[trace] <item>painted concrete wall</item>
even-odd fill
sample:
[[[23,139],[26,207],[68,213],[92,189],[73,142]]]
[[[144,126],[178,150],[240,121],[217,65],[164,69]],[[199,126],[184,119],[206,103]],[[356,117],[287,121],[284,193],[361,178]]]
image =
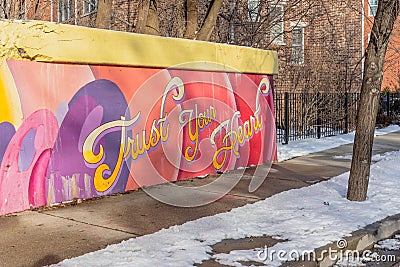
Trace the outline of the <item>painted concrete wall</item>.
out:
[[[148,185],[158,184],[251,165],[271,162],[276,156],[275,127],[273,109],[273,76],[278,68],[275,52],[226,45],[115,32],[39,22],[14,23],[7,21],[0,21],[0,163],[0,215],[37,207],[78,199],[84,199],[136,189]]]

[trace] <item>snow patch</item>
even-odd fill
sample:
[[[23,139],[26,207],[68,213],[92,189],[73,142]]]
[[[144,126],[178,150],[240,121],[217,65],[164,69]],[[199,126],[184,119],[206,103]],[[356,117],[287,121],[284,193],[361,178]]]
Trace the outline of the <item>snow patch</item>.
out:
[[[338,240],[367,225],[395,214],[400,213],[400,185],[399,181],[400,159],[400,152],[392,152],[382,155],[383,160],[371,166],[371,175],[367,201],[361,202],[351,202],[346,199],[346,191],[349,172],[308,187],[282,192],[267,199],[212,216],[206,217],[161,230],[155,233],[131,239],[79,257],[62,261],[57,266],[189,266],[211,258],[211,246],[225,239],[239,239],[249,237],[270,236],[277,239],[288,240],[277,244],[268,249],[278,251],[304,251],[317,248]],[[255,261],[274,266],[279,266],[283,262],[275,258],[271,261],[261,259],[257,256],[261,248],[256,248],[248,250],[239,250],[224,254],[219,254],[214,256],[216,260],[231,266],[241,266],[241,262]]]
[[[386,250],[399,250],[400,248],[400,236],[396,235],[395,238],[383,240],[378,242],[378,243],[374,245],[374,248]]]

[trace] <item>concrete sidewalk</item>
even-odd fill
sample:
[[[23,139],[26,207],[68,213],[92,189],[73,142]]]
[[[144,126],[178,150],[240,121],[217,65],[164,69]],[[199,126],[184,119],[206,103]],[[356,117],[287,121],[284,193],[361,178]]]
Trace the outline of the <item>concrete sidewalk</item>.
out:
[[[158,202],[140,190],[121,195],[111,196],[85,202],[79,205],[52,208],[35,211],[27,211],[0,218],[1,237],[0,242],[0,261],[3,266],[41,266],[58,262],[66,258],[74,257],[103,248],[110,244],[117,243],[123,240],[155,232],[163,228],[182,223],[202,217],[216,214],[266,198],[281,192],[310,185],[317,182],[331,178],[349,170],[350,160],[333,158],[333,156],[350,155],[352,151],[352,145],[346,145],[336,148],[274,164],[267,178],[259,189],[252,193],[248,193],[249,182],[254,172],[254,168],[247,169],[242,179],[235,188],[219,200],[208,205],[195,208],[180,208],[171,206]],[[245,249],[261,247],[278,242],[268,237],[251,239],[237,240],[226,240],[213,247],[215,253],[228,252],[234,249]],[[375,137],[374,154],[380,154],[391,151],[400,150],[400,132]],[[193,179],[177,183],[187,186],[197,186],[212,182],[217,179],[219,175],[211,175],[204,179]],[[221,266],[214,261],[203,262],[202,266]],[[235,176],[235,172],[227,174]],[[212,194],[218,192],[208,192]]]

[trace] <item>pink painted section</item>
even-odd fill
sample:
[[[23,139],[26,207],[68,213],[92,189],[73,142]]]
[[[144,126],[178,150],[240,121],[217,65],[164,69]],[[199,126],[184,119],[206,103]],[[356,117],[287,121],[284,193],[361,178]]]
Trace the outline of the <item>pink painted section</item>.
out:
[[[268,164],[276,158],[276,142],[273,99],[273,80],[271,75],[252,74],[114,66],[97,66],[44,63],[11,60],[7,62],[16,87],[25,120],[15,133],[14,126],[8,122],[0,122],[0,154],[2,158],[0,166],[0,215],[45,205],[118,193],[146,186],[185,179],[212,173],[223,172],[255,164]]]
[[[17,131],[11,140],[4,155],[0,168],[0,214],[6,214],[30,208],[30,203],[34,206],[46,205],[45,195],[43,170],[47,168],[46,164],[48,163],[49,157],[48,151],[53,147],[58,131],[58,127],[57,120],[53,113],[47,110],[38,110],[26,119]],[[25,136],[31,129],[37,130],[34,143],[35,149],[34,156],[28,168],[24,171],[20,171],[18,164],[18,159],[21,147],[21,143]]]
[[[46,179],[46,175],[47,169],[51,155],[51,150],[47,149],[40,155],[37,161],[32,170],[31,177],[29,184],[28,194],[29,200],[29,204],[34,207],[44,206],[47,204],[46,197],[45,183]]]

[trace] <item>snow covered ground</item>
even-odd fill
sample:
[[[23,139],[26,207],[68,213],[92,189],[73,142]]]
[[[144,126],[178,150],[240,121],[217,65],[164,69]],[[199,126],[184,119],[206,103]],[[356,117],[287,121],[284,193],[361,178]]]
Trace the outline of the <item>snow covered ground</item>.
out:
[[[128,240],[88,254],[61,262],[57,266],[192,266],[205,260],[212,258],[223,264],[234,266],[242,266],[241,262],[251,261],[260,262],[267,266],[279,266],[283,260],[276,257],[264,257],[263,252],[266,248],[256,248],[249,250],[240,250],[232,251],[228,254],[211,255],[211,246],[225,239],[239,239],[247,237],[271,236],[282,241],[269,248],[268,251],[285,252],[297,251],[299,254],[338,240],[367,225],[391,215],[400,213],[400,151],[383,154],[379,157],[378,162],[371,167],[371,174],[368,198],[365,202],[350,202],[345,197],[348,177],[348,173],[343,174],[326,181],[311,186],[280,193],[265,200],[234,209],[228,212],[202,218],[161,230],[155,233]],[[318,146],[328,149],[352,141],[352,134],[346,136],[332,137],[328,141],[324,142],[327,138],[319,140],[302,141],[302,145],[296,145],[292,143],[298,154],[292,152],[289,156],[298,156],[321,150]],[[400,130],[392,127],[384,132]]]
[[[352,143],[355,135],[353,131],[352,133],[341,135],[329,137],[318,139],[308,139],[295,141],[291,142],[287,145],[278,144],[278,160],[281,161],[287,160],[292,158],[309,154],[337,147],[341,145]],[[400,131],[400,126],[396,125],[392,125],[382,129],[377,129],[375,132],[375,136],[387,134],[396,131]]]
[[[400,235],[396,235],[392,238],[380,241],[373,247],[375,248],[387,250],[399,250],[400,248]]]
[[[331,158],[336,159],[352,160],[352,155],[336,155]],[[381,160],[382,156],[381,154],[377,154],[372,156],[372,162]]]

